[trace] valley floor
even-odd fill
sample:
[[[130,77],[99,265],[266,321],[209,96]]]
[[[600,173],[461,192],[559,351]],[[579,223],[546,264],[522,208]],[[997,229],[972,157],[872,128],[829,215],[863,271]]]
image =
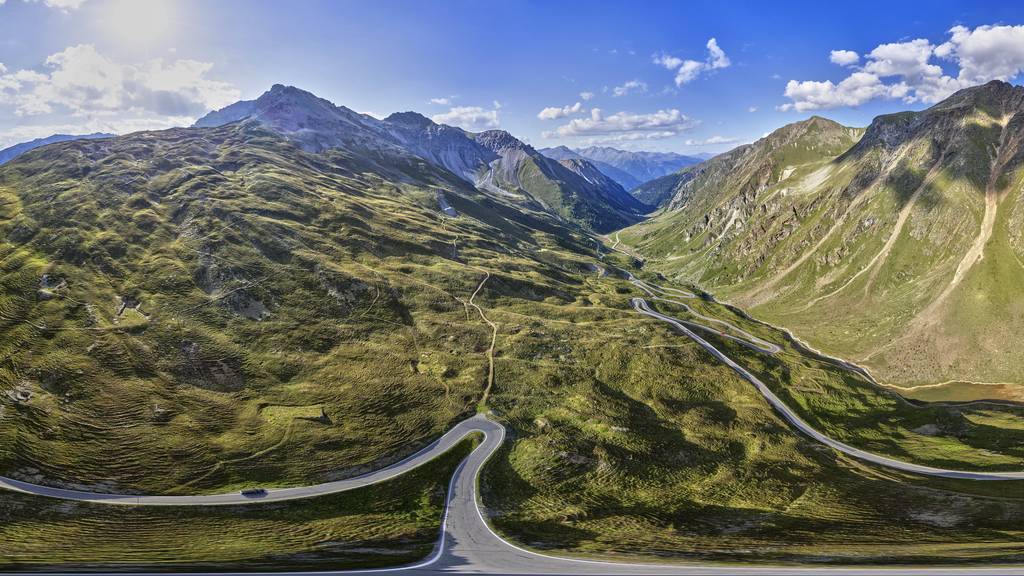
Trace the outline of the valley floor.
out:
[[[252,558],[252,547],[268,550],[264,553],[281,560],[257,559],[252,567],[264,568],[280,560],[282,566],[295,567],[294,561],[312,566],[355,567],[371,563],[394,564],[400,557],[382,551],[404,549],[425,551],[431,524],[436,532],[439,512],[437,498],[440,491],[438,481],[451,475],[436,473],[445,467],[448,471],[468,450],[468,446],[456,442],[463,433],[452,433],[431,452],[432,456],[448,448],[452,450],[434,463],[418,468],[372,488],[361,488],[354,492],[329,496],[318,495],[318,490],[295,489],[271,490],[264,503],[238,507],[237,496],[231,502],[234,506],[216,507],[210,512],[177,507],[151,509],[129,505],[122,511],[110,512],[108,507],[93,503],[45,504],[42,509],[50,511],[32,519],[20,515],[37,509],[30,496],[5,494],[6,505],[0,508],[9,520],[3,533],[15,555],[0,557],[11,568],[39,565],[69,567],[82,566],[84,562],[109,562],[110,558],[124,557],[124,562],[152,563],[185,542],[176,540],[177,529],[168,529],[167,520],[177,517],[177,525],[190,533],[211,529],[226,522],[233,523],[235,517],[241,518],[240,526],[258,532],[247,532],[232,528],[212,546],[191,550],[186,553],[197,561],[189,566],[200,566],[207,562],[222,562],[234,555],[238,558]],[[894,475],[842,459],[843,451],[856,458],[863,458],[862,452],[831,440],[831,448],[839,447],[841,468],[828,473],[832,487],[851,495],[861,490],[873,490],[885,485],[885,500],[902,495],[910,498],[896,514],[906,514],[917,527],[904,537],[885,545],[869,536],[870,530],[861,534],[851,529],[857,522],[857,507],[868,503],[855,496],[859,503],[849,501],[841,508],[846,519],[836,531],[824,531],[812,539],[807,532],[797,531],[801,538],[769,536],[777,524],[795,522],[794,528],[836,505],[820,501],[815,505],[826,506],[810,516],[805,515],[811,508],[788,520],[765,509],[743,520],[729,512],[740,527],[724,531],[717,527],[705,536],[688,529],[679,530],[675,536],[674,552],[668,555],[677,559],[698,558],[726,560],[793,561],[815,558],[817,562],[898,562],[1011,561],[1019,555],[1012,540],[1020,533],[1019,519],[1024,512],[1024,502],[999,498],[1000,489],[991,490],[970,486],[962,479],[1005,476],[998,472],[959,472],[947,474],[952,480],[923,481],[914,474],[925,469],[912,465],[901,468],[910,476],[903,476],[898,465]],[[468,462],[456,467],[444,517],[447,528],[444,538],[447,549],[435,549],[435,553],[419,564],[425,570],[483,570],[489,572],[514,570],[521,573],[570,572],[619,574],[644,573],[736,573],[736,566],[717,568],[711,565],[658,567],[648,564],[639,567],[554,559],[515,548],[496,535],[476,511],[477,499],[475,492],[477,474],[492,455],[497,456],[481,480],[488,508],[498,528],[535,548],[560,550],[557,554],[567,553],[625,559],[634,558],[659,539],[642,544],[637,539],[636,527],[625,527],[597,532],[601,537],[588,544],[576,532],[591,522],[590,513],[571,521],[562,520],[544,529],[544,537],[536,532],[535,521],[530,521],[531,498],[519,501],[514,512],[507,503],[520,497],[516,486],[505,492],[502,487],[509,488],[508,464],[517,465],[521,460],[517,454],[536,432],[537,420],[541,421],[541,432],[552,425],[558,414],[549,412],[535,419],[532,434],[530,427],[517,430],[517,441],[511,446],[502,444],[505,428],[477,417],[478,429],[486,434],[483,446],[472,453]],[[399,516],[392,519],[355,508],[351,515],[339,517],[333,512],[319,518],[303,520],[301,524],[334,522],[352,529],[359,525],[365,530],[381,521],[393,523],[385,530],[383,539],[374,544],[362,536],[355,540],[333,537],[337,542],[326,547],[318,542],[313,549],[321,549],[312,556],[301,552],[302,560],[287,551],[290,546],[309,547],[313,542],[301,543],[308,529],[298,530],[295,521],[307,515],[298,510],[307,505],[283,501],[294,498],[310,498],[311,511],[333,509],[337,504],[327,506],[326,497],[349,509],[353,504],[375,506],[396,485],[407,491],[418,483],[428,488],[413,489],[411,494],[422,494],[416,516],[419,526],[416,539],[403,539],[406,543],[396,549],[394,545],[395,530],[408,523]],[[676,299],[689,298],[695,306],[709,306],[684,290],[662,288],[629,275],[628,279],[641,291],[664,305],[675,306],[699,322],[682,320],[656,312],[645,304],[639,310],[676,326],[727,365],[755,384],[759,383],[758,377],[735,364],[727,355],[686,329],[683,322],[720,339],[722,348],[759,356],[792,355],[790,351],[756,335],[759,331],[707,316]],[[919,539],[937,526],[956,527],[970,517],[977,521],[975,514],[966,514],[977,497],[1002,510],[1000,514],[1004,519],[997,530],[1010,539],[1001,544],[989,539],[984,542],[961,532],[959,536],[934,534],[914,544],[904,538]],[[79,552],[56,545],[57,541],[67,537],[69,530],[92,539],[108,539],[113,543],[124,539],[111,532],[111,520],[144,534],[158,526],[165,535],[155,533],[145,539],[147,544],[132,549],[129,557],[102,545],[92,549],[95,560],[86,560]],[[691,347],[688,343],[670,344],[679,337],[669,335],[665,344],[657,344],[663,337],[644,337],[650,344],[644,346],[647,350],[674,353]],[[579,468],[581,456],[566,454],[561,457],[561,463],[585,477],[593,473]],[[617,434],[616,429],[629,430],[629,426],[618,427],[592,422],[584,424],[600,435]],[[762,383],[760,393],[771,401],[771,410],[786,406]],[[795,568],[743,568],[751,574],[771,574],[780,569],[792,574]],[[289,535],[288,543],[276,538],[265,539],[260,534],[265,529]],[[400,465],[389,469],[377,477],[389,478],[406,470],[410,467]],[[509,399],[500,388],[495,391],[495,406],[507,405]],[[721,521],[724,509],[710,509],[703,513],[710,515],[703,522],[716,518]],[[578,481],[568,477],[557,467],[544,472],[553,473],[574,484]],[[810,406],[798,396],[789,396],[805,412]],[[898,574],[934,573],[908,568],[893,571]],[[783,423],[777,433],[793,438],[791,428]],[[177,496],[162,500],[158,496],[152,504],[175,504]],[[488,313],[497,318],[507,317],[509,311],[491,309]],[[757,545],[761,551],[753,556],[738,550]],[[702,513],[688,505],[691,522],[701,517]],[[795,412],[782,412],[787,420],[803,422]],[[214,496],[198,496],[196,504],[206,500],[224,505]],[[868,459],[869,464],[891,465],[891,459]],[[830,542],[830,534],[844,534],[844,543]],[[807,574],[828,573],[829,569],[800,569]],[[286,520],[292,527],[273,528],[272,522]],[[406,496],[407,503],[396,502],[395,512],[413,504]],[[959,574],[964,572],[958,569],[948,569],[935,574]],[[147,504],[136,497],[128,497],[128,504]],[[772,375],[772,369],[755,366],[753,370]],[[109,502],[112,497],[94,495],[98,502]],[[804,506],[811,503],[806,492],[796,500],[804,500]],[[358,481],[350,486],[341,481],[335,488],[358,486]],[[820,442],[822,435],[812,430],[811,437]],[[850,472],[864,479],[850,482]],[[698,485],[706,485],[707,478],[697,478]],[[622,416],[616,411],[600,418]],[[481,282],[473,296],[477,295],[485,283]],[[37,565],[44,554],[49,560]],[[655,552],[656,557],[665,557],[665,552]],[[681,438],[681,447],[685,448],[687,441]],[[627,518],[620,512],[612,517]],[[718,542],[711,546],[708,536]],[[36,534],[28,540],[24,539],[27,534]],[[666,546],[664,542],[657,545],[659,550]],[[768,525],[763,524],[767,518],[773,518]],[[1014,573],[1011,568],[999,573]],[[374,481],[372,476],[365,479],[367,483]],[[481,548],[482,541],[491,543]],[[68,496],[57,492],[52,496]],[[810,460],[819,460],[823,453]],[[964,461],[971,461],[965,452]],[[511,421],[516,422],[513,409]],[[639,556],[649,561],[651,556]],[[882,444],[889,450],[894,446]],[[751,396],[748,389],[743,396]],[[499,414],[507,413],[499,407]],[[609,547],[613,540],[618,545]],[[477,543],[467,547],[466,542]],[[165,565],[173,568],[174,562]],[[743,323],[738,317],[734,322]],[[560,493],[565,487],[554,491]]]

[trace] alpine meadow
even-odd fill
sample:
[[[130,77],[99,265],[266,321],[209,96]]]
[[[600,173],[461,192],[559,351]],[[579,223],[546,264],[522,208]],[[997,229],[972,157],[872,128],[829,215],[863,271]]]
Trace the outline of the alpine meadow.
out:
[[[370,574],[917,575],[1024,574],[1024,85],[1024,23],[1013,5],[951,1],[842,7],[808,3],[494,2],[163,0],[0,0],[0,142],[0,573]]]

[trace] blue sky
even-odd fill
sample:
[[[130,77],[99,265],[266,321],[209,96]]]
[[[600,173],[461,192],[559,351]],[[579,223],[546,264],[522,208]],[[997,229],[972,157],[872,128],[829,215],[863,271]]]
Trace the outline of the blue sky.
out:
[[[342,105],[378,116],[410,109],[468,129],[503,128],[536,146],[608,144],[622,148],[700,152],[724,150],[814,113],[862,127],[880,113],[925,107],[956,89],[995,78],[1016,81],[1024,66],[1024,14],[1014,2],[788,2],[489,2],[464,0],[404,1],[314,1],[0,0],[0,147],[55,132],[128,131],[187,124],[210,108],[257,96],[275,83],[294,84]]]

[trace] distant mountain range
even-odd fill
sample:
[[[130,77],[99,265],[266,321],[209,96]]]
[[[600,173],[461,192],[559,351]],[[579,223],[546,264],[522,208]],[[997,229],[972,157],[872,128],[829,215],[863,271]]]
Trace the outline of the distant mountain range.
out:
[[[482,189],[537,207],[604,232],[637,222],[648,208],[627,193],[621,185],[587,162],[576,159],[557,161],[546,156],[504,131],[494,130],[476,133],[436,123],[415,112],[395,113],[382,121],[334,104],[296,88],[277,85],[256,100],[239,102],[209,114],[196,122],[194,127],[213,127],[244,120],[257,122],[286,137],[305,150],[315,152],[331,149],[346,149],[387,153],[391,160],[404,157],[408,162],[427,161]]]
[[[62,142],[85,139],[95,139],[113,137],[113,134],[101,133],[94,133],[85,135],[77,135],[57,134],[14,145],[0,151],[0,165],[10,161],[22,154],[45,145]]]
[[[283,134],[307,151],[321,151],[332,148],[357,147],[363,149],[402,149],[447,169],[468,182],[494,192],[519,196],[569,219],[584,223],[599,231],[605,231],[629,225],[661,203],[666,196],[658,192],[678,181],[673,175],[681,169],[702,162],[713,154],[684,155],[660,152],[635,152],[606,147],[572,149],[562,146],[537,150],[504,131],[497,130],[475,133],[436,123],[416,112],[395,113],[382,121],[335,104],[296,88],[277,85],[258,99],[237,102],[198,119],[192,127],[213,127],[252,118]],[[15,145],[0,151],[0,165],[40,146],[73,140],[107,138],[114,134],[95,133],[84,135],[59,134]]]
[[[700,163],[706,158],[698,156],[687,156],[674,153],[656,152],[638,152],[621,150],[609,147],[592,147],[573,149],[563,146],[541,149],[541,153],[558,160],[571,159],[583,159],[588,161],[627,190],[631,191],[644,183],[677,171],[684,167]]]

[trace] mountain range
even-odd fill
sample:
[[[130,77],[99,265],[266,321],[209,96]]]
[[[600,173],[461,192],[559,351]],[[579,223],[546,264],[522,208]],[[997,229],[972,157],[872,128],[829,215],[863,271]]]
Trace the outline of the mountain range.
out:
[[[0,165],[10,161],[20,155],[39,147],[55,143],[83,139],[94,139],[114,137],[116,135],[105,133],[91,133],[93,134],[78,135],[57,134],[14,145],[0,151]]]
[[[347,153],[380,174],[401,181],[411,172],[429,173],[439,195],[468,186],[528,214],[544,214],[603,233],[633,225],[622,233],[654,266],[678,280],[692,282],[804,337],[813,345],[864,364],[886,382],[914,386],[965,381],[980,383],[979,394],[1012,394],[999,386],[1014,381],[1024,362],[997,352],[1024,324],[1013,303],[1024,246],[1017,229],[1021,150],[1021,88],[999,81],[961,91],[927,110],[879,116],[867,129],[846,127],[818,116],[786,126],[759,140],[707,160],[675,154],[630,152],[603,147],[535,149],[500,129],[476,133],[437,123],[415,112],[395,113],[382,120],[353,111],[296,88],[277,85],[256,100],[239,102],[197,120],[196,129],[242,124],[269,131],[308,153]],[[56,141],[108,138],[107,134],[80,136],[58,135],[9,148],[4,159]],[[642,223],[643,214],[662,207],[657,217]],[[643,182],[628,193],[622,183]]]
[[[696,283],[763,318],[785,326],[815,346],[867,366],[884,382],[936,396],[946,389],[952,396],[1024,398],[1019,385],[1024,361],[1006,347],[1024,331],[1024,310],[1019,305],[1024,276],[1024,204],[1021,200],[1024,166],[1024,88],[997,81],[959,91],[926,110],[878,116],[865,131],[817,117],[781,128],[766,137],[671,176],[661,183],[668,196],[664,213],[623,233],[657,267],[677,279]]]
[[[540,149],[541,153],[558,160],[573,159],[582,159],[588,161],[627,190],[632,191],[639,186],[650,181],[675,172],[684,167],[700,163],[708,158],[696,156],[687,156],[674,153],[633,151],[628,151],[607,147],[591,147],[572,149],[565,146]]]
[[[502,132],[471,134],[404,114],[386,122],[359,115],[300,90],[278,86],[252,103],[232,106],[187,128],[57,143],[31,150],[0,168],[0,234],[3,349],[17,356],[15,372],[0,367],[0,467],[8,474],[41,474],[52,481],[94,486],[109,482],[157,492],[184,485],[198,490],[267,475],[295,483],[372,465],[406,444],[426,443],[472,411],[479,400],[491,330],[469,308],[499,297],[527,312],[576,301],[583,274],[592,275],[595,246],[587,228],[550,211],[520,188],[498,191],[518,175],[501,173],[520,165],[519,174],[555,188],[580,181],[570,200],[596,207],[592,184],[563,165],[541,156]],[[493,168],[492,186],[477,189],[465,177]],[[236,458],[281,442],[289,448],[258,459]],[[77,430],[85,425],[88,433],[49,434],[48,429]],[[412,148],[437,153],[428,159],[412,153]],[[602,214],[600,222],[631,222]],[[486,295],[473,295],[486,278]]]
[[[256,121],[283,135],[305,150],[315,152],[331,149],[345,149],[381,153],[404,158],[408,161],[426,161],[455,175],[470,184],[591,227],[596,231],[605,232],[637,222],[647,207],[628,194],[619,184],[585,161],[579,159],[555,161],[504,131],[496,130],[474,133],[450,126],[440,125],[415,112],[395,113],[382,121],[333,104],[297,88],[276,85],[257,100],[239,102],[199,119],[194,127],[213,127],[244,120]]]
[[[698,284],[768,320],[789,327],[817,347],[865,364],[886,382],[915,386],[962,381],[985,383],[987,395],[1013,379],[1024,363],[996,353],[1024,324],[1012,301],[1024,244],[1017,232],[1022,89],[999,81],[961,91],[927,110],[879,116],[867,129],[849,128],[818,116],[786,126],[759,140],[707,160],[675,154],[630,152],[603,147],[535,149],[500,129],[476,133],[436,123],[415,112],[394,113],[383,120],[360,114],[296,88],[277,85],[256,100],[239,102],[200,118],[194,127],[211,128],[237,123],[263,127],[309,153],[346,152],[392,179],[429,166],[440,192],[468,185],[529,213],[544,213],[603,233],[633,225],[622,233],[655,266],[677,279]],[[4,159],[53,142],[110,137],[96,134],[84,136],[56,135],[4,150]],[[641,223],[643,214],[662,207],[656,218]],[[628,193],[622,183],[643,182]],[[866,311],[861,315],[844,314],[851,307]]]

